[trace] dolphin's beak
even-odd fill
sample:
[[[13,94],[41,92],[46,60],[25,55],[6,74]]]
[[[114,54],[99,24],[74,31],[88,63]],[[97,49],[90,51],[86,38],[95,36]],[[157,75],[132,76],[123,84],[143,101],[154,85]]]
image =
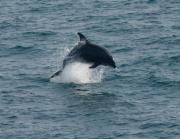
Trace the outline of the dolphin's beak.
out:
[[[116,68],[116,63],[115,65],[114,59],[111,65],[111,67]]]
[[[115,62],[112,67],[115,68],[116,68]]]

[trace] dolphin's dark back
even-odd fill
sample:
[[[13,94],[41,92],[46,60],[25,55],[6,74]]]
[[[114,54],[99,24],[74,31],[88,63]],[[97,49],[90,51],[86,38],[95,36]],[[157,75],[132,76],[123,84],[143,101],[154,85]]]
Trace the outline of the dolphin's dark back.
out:
[[[103,63],[104,60],[108,60],[110,57],[111,59],[111,57],[108,51],[104,48],[94,44],[88,43],[86,45],[80,48],[80,56],[86,60],[87,61],[92,62],[96,62]]]

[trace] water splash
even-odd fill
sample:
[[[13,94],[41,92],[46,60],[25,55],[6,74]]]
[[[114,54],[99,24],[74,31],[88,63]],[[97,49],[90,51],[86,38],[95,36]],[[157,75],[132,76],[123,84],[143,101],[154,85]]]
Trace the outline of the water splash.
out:
[[[88,83],[96,83],[101,82],[101,81],[103,77],[103,70],[102,68],[92,69],[88,68],[92,65],[91,64],[78,62],[74,62],[65,66],[65,67],[61,73],[59,74],[61,75],[56,76],[50,80],[53,82],[60,83],[75,83],[79,84]],[[70,50],[66,48],[65,47],[63,54],[62,52],[61,58],[63,58],[63,60],[65,56]]]
[[[91,69],[89,68],[90,64],[82,63],[78,62],[74,62],[70,64],[65,67],[59,76],[57,76],[51,79],[52,82],[65,83],[69,83],[71,82],[79,84],[86,83],[96,83],[101,82],[103,73],[103,70],[101,69],[99,70],[95,69]]]

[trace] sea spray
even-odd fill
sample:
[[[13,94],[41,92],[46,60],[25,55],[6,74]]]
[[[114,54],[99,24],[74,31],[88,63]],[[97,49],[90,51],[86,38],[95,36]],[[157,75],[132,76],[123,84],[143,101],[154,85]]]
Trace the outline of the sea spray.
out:
[[[71,63],[65,66],[65,67],[61,73],[60,74],[60,75],[55,77],[51,79],[52,82],[63,83],[71,83],[71,82],[79,84],[86,83],[96,83],[101,82],[103,73],[103,69],[91,69],[89,68],[90,64],[78,62],[74,62],[72,63]]]

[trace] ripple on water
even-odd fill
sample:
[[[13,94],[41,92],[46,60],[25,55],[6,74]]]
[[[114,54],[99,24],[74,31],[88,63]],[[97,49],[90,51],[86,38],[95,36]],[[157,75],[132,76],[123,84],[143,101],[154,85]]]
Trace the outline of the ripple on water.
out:
[[[42,0],[3,0],[0,5],[0,58],[1,62],[0,71],[0,138],[5,139],[20,139],[18,138],[33,139],[65,138],[92,139],[106,138],[119,139],[144,139],[148,138],[168,139],[175,138],[179,139],[180,135],[180,103],[179,99],[180,81],[180,58],[179,51],[180,40],[179,36],[180,22],[179,14],[180,1],[176,0],[139,0],[129,1],[125,0],[101,1],[93,0],[89,1],[81,0],[77,1],[69,0],[54,1]],[[59,69],[67,52],[63,52],[64,48],[72,48],[77,40],[76,32],[81,32],[89,37],[93,42],[106,47],[112,54],[117,64],[117,69],[105,68],[102,80],[97,83],[86,84],[66,83],[54,83],[49,81],[49,76]]]
[[[25,37],[45,37],[48,36],[46,37],[50,36],[58,34],[57,33],[53,31],[35,31],[37,32],[33,31],[35,32],[32,31],[30,32],[24,32],[23,35]]]

